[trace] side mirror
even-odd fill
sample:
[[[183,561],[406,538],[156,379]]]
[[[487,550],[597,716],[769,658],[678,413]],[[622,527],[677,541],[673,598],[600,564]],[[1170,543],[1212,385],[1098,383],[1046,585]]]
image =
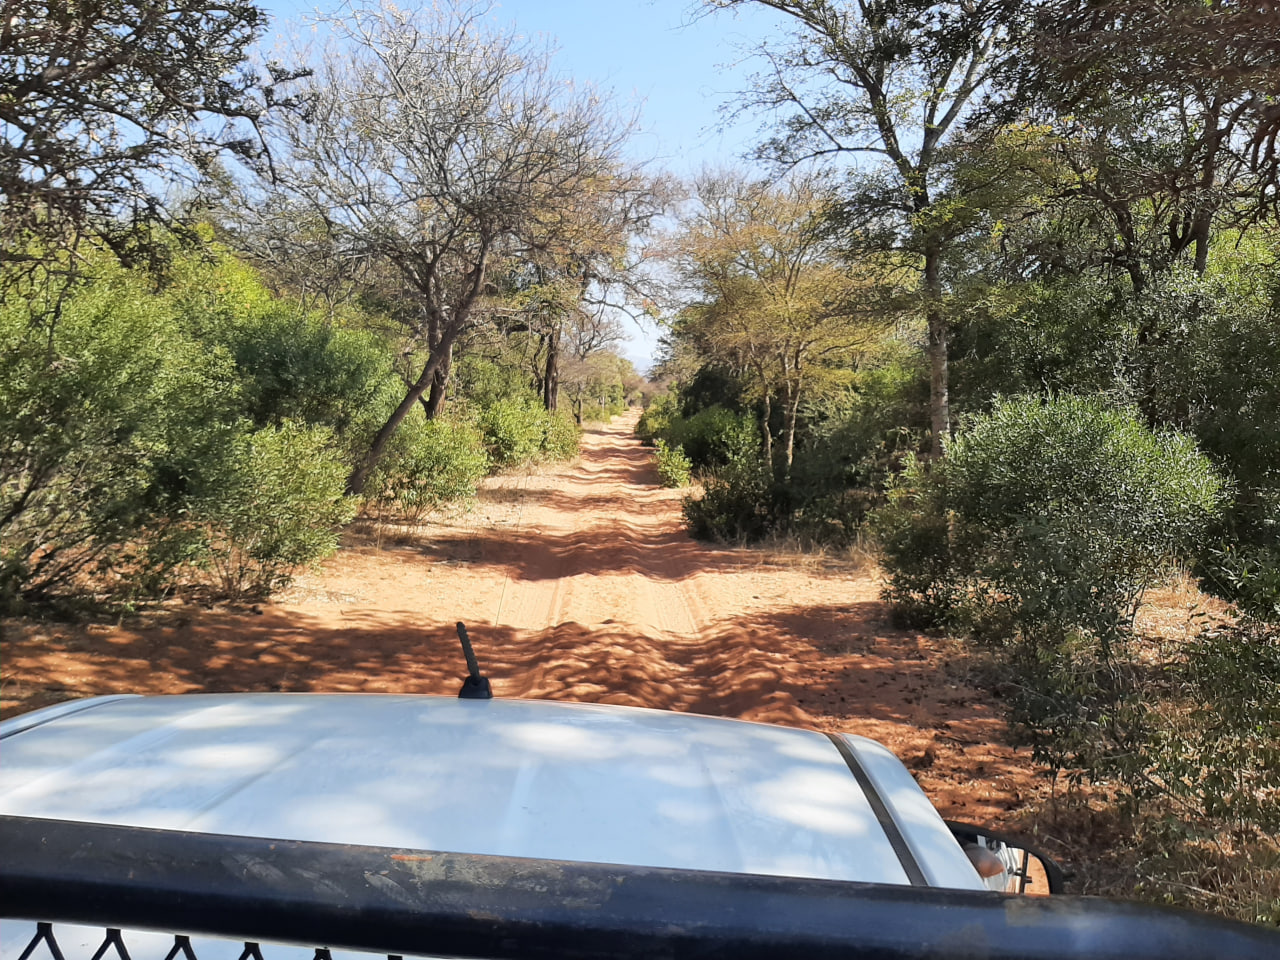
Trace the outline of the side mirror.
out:
[[[982,827],[951,821],[945,821],[952,834],[964,850],[989,889],[1005,893],[1040,895],[1064,893],[1064,874],[1060,866],[1044,852],[1029,845],[1022,839]]]

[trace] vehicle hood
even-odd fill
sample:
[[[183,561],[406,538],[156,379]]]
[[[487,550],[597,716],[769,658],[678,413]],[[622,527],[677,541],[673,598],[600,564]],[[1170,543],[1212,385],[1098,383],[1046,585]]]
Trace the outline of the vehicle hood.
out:
[[[817,732],[661,711],[596,705],[511,700],[468,701],[439,697],[371,695],[260,694],[103,698],[43,719],[38,713],[0,726],[0,813],[190,831],[486,854],[891,883],[908,883],[900,859],[868,799],[832,740]],[[981,888],[976,875],[923,794],[892,755],[873,742],[849,736],[933,884]]]

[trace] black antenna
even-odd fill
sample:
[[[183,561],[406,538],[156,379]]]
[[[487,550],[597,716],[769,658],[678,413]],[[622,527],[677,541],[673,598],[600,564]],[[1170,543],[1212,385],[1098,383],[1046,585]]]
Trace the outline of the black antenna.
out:
[[[456,623],[457,633],[463,649],[469,672],[458,694],[459,699],[492,699],[492,693],[489,680],[481,675],[479,665],[468,636],[464,623],[460,621]]]

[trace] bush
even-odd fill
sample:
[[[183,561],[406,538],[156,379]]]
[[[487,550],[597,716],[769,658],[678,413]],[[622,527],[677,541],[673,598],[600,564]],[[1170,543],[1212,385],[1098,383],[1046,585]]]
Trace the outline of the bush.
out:
[[[281,425],[243,434],[236,446],[235,455],[207,494],[193,500],[188,521],[205,532],[204,565],[213,570],[225,596],[264,595],[289,582],[296,570],[334,552],[338,544],[337,528],[354,516],[354,500],[343,496],[347,469],[334,450],[329,430],[286,421]]]
[[[140,575],[152,580],[158,571],[142,570],[149,540],[181,514],[188,491],[204,469],[228,457],[239,394],[228,355],[206,350],[182,335],[164,301],[154,295],[144,278],[105,266],[92,284],[67,292],[56,320],[33,301],[12,301],[0,309],[0,580],[0,592],[12,603],[49,600],[53,595],[131,588],[124,582]]]
[[[691,463],[680,446],[668,447],[664,440],[658,439],[655,442],[655,461],[660,481],[664,487],[675,488],[686,486],[691,482]]]
[[[1261,546],[1229,541],[1219,541],[1202,552],[1197,568],[1203,584],[1209,591],[1232,602],[1245,616],[1262,621],[1280,624],[1280,544]]]
[[[57,313],[37,301],[9,301],[0,310],[0,598],[9,606],[71,596],[156,596],[168,592],[190,575],[226,561],[244,569],[220,571],[218,577],[232,592],[261,591],[288,578],[287,571],[322,554],[334,540],[330,526],[350,511],[326,479],[346,475],[331,433],[286,421],[270,432],[252,433],[243,388],[246,381],[223,337],[233,320],[248,327],[271,308],[271,296],[234,270],[226,303],[217,283],[156,291],[153,278],[105,264],[81,286],[61,290]],[[222,268],[182,262],[176,271],[218,277]]]
[[[474,497],[479,481],[488,473],[489,461],[482,433],[473,424],[451,419],[429,420],[415,412],[397,430],[366,485],[365,496],[381,510],[393,510],[409,520],[416,520],[446,504]]]
[[[1001,401],[990,415],[979,417],[947,447],[946,457],[928,470],[918,462],[906,471],[876,520],[889,576],[887,598],[909,611],[926,611],[935,618],[948,616],[960,603],[1003,610],[1021,638],[1060,642],[1074,631],[1084,631],[1098,643],[1103,659],[1129,626],[1142,593],[1170,559],[1195,549],[1220,506],[1223,483],[1190,439],[1177,433],[1152,434],[1131,411],[1111,408],[1096,400],[1064,397],[1043,402],[1033,397]]]
[[[1248,620],[1237,625],[1216,627],[1203,631],[1182,647],[1172,672],[1175,689],[1173,708],[1164,710],[1148,724],[1152,734],[1144,756],[1146,781],[1167,795],[1189,803],[1204,817],[1229,824],[1235,831],[1258,831],[1273,836],[1280,830],[1280,628]]]
[[[580,452],[580,430],[572,418],[563,414],[542,411],[543,429],[543,438],[541,449],[544,456],[552,460],[568,460],[578,456]]]
[[[242,378],[242,391],[248,416],[258,425],[278,424],[288,419],[330,427],[339,437],[357,433],[361,442],[384,421],[398,401],[404,388],[391,365],[391,351],[371,334],[344,329],[280,304],[249,323],[241,323],[228,338],[228,345]]]
[[[483,410],[516,397],[534,402],[536,398],[530,391],[528,376],[520,364],[498,363],[489,358],[472,354],[463,354],[453,368],[453,379],[458,393],[477,408]]]
[[[1280,421],[1274,413],[1280,408],[1280,288],[1273,264],[1246,258],[1201,278],[1188,271],[1175,271],[1127,309],[1132,322],[1152,331],[1143,354],[1144,412],[1155,422],[1168,424],[1195,436],[1199,445],[1232,480],[1236,492],[1210,549],[1195,567],[1205,588],[1261,616],[1276,617],[1280,591]]]
[[[730,542],[761,539],[775,527],[778,510],[775,495],[778,491],[773,481],[771,470],[756,457],[737,457],[716,473],[707,475],[704,480],[704,494],[700,499],[686,498],[683,502],[683,514],[693,536],[700,539]]]
[[[689,417],[672,419],[661,436],[669,445],[682,447],[694,468],[708,470],[726,466],[736,461],[744,461],[755,457],[760,444],[758,428],[751,416],[734,413],[724,407],[712,406]]]
[[[476,419],[493,465],[500,467],[508,467],[530,462],[542,457],[555,460],[571,459],[579,454],[579,429],[572,420],[563,415],[546,411],[536,399],[524,395],[495,401],[482,410]]]
[[[658,439],[664,438],[671,423],[678,415],[678,398],[674,393],[666,392],[653,397],[637,422],[635,430],[636,436],[647,446],[653,446]]]
[[[1223,485],[1206,459],[1184,435],[1151,433],[1131,411],[1111,408],[1096,400],[1065,397],[1043,403],[1033,397],[1003,401],[948,445],[945,458],[929,467],[913,461],[874,520],[889,581],[884,593],[903,615],[947,626],[1003,646],[1012,675],[1011,720],[1036,757],[1054,770],[1076,767],[1094,776],[1137,777],[1135,744],[1141,737],[1141,702],[1130,672],[1119,657],[1142,593],[1174,557],[1190,554],[1218,508]]]
[[[542,450],[546,436],[545,412],[532,400],[520,397],[509,399],[499,399],[483,409],[477,419],[491,460],[496,466],[507,467],[534,460]]]

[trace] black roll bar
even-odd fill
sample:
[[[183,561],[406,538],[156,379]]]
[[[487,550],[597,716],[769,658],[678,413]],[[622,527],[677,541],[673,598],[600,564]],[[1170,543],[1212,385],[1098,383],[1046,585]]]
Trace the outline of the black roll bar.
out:
[[[1280,932],[1192,912],[1084,897],[1013,897],[995,893],[527,859],[227,836],[8,816],[0,818],[0,917],[230,938],[399,955],[509,960],[524,958],[715,960],[985,958],[989,960],[1176,960],[1210,957],[1269,960],[1280,957]]]

